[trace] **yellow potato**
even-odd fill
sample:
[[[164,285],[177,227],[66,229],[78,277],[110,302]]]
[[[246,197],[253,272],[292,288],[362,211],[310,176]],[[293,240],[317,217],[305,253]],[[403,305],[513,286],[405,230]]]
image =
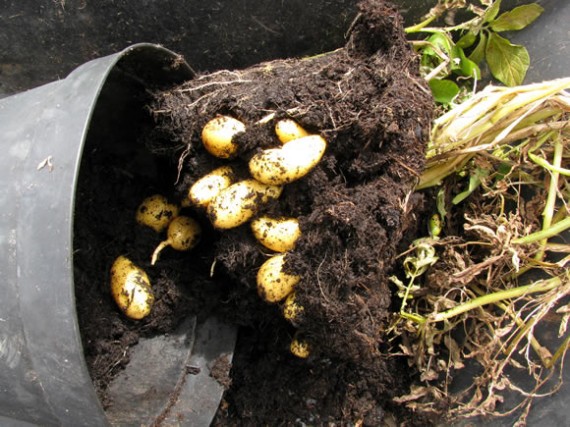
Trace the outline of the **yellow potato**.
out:
[[[174,249],[180,251],[186,251],[195,247],[199,242],[201,234],[201,227],[194,219],[184,216],[178,216],[169,224],[167,232],[167,239],[160,243],[153,252],[151,260],[151,265],[155,264],[161,251],[166,247],[170,246]]]
[[[275,131],[278,138],[282,143],[286,143],[292,140],[300,138],[310,134],[292,119],[282,119],[277,122],[275,126]]]
[[[317,135],[311,135],[305,137],[299,138],[286,143],[282,147],[264,150],[254,155],[249,162],[249,170],[252,176],[260,182],[270,185],[283,185],[294,181],[301,178],[307,174],[315,167],[322,157],[325,151],[327,143],[323,138]]]
[[[300,305],[296,302],[296,293],[292,291],[287,297],[282,308],[283,315],[285,319],[290,321],[295,322],[298,318],[304,311],[304,307]]]
[[[257,275],[257,287],[259,296],[266,301],[272,303],[281,301],[289,295],[300,280],[299,276],[286,273],[282,270],[285,260],[285,254],[280,254],[272,257],[263,263]]]
[[[150,312],[154,301],[154,297],[149,279],[146,273],[127,258],[123,256],[119,256],[114,262],[111,268],[111,293],[116,303],[126,316],[133,319],[141,319],[147,316]]]
[[[309,357],[310,353],[310,346],[307,341],[303,339],[299,339],[298,337],[294,337],[290,345],[290,349],[291,353],[297,357],[305,359]]]
[[[207,214],[214,227],[220,229],[228,229],[236,227],[243,224],[248,221],[258,212],[259,208],[270,201],[279,197],[282,191],[282,187],[263,184],[250,178],[236,183],[221,191],[209,204],[207,210]]]
[[[232,184],[234,176],[232,168],[228,166],[224,166],[216,169],[201,178],[192,185],[188,193],[188,197],[193,205],[200,207],[206,208],[213,198],[217,196],[220,192],[228,187]]]
[[[156,194],[146,198],[139,206],[136,213],[136,221],[140,224],[151,228],[158,232],[164,231],[172,219],[178,216],[180,210],[178,206],[169,202],[164,196]]]
[[[237,154],[238,146],[233,140],[235,135],[245,131],[245,125],[240,121],[232,117],[226,116],[218,116],[208,122],[204,127],[201,135],[204,146],[209,153],[220,158],[229,158]]]
[[[293,218],[273,218],[266,216],[262,216],[251,221],[251,228],[254,235],[259,242],[267,248],[277,252],[285,252],[293,249],[297,240],[301,234],[299,223],[297,219]]]

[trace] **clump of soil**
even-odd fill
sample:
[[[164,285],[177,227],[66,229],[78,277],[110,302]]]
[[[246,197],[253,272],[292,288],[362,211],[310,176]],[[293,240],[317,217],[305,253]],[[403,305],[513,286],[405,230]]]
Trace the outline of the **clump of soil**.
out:
[[[316,57],[268,62],[244,70],[222,71],[201,76],[172,89],[157,93],[152,104],[156,125],[144,138],[155,154],[178,160],[178,178],[175,192],[182,198],[193,181],[222,164],[232,165],[242,179],[247,177],[247,162],[258,150],[279,145],[273,130],[274,121],[288,116],[312,133],[323,135],[329,144],[322,161],[307,177],[286,186],[280,198],[264,210],[265,214],[297,217],[303,233],[295,248],[285,256],[288,271],[302,278],[296,289],[298,301],[304,308],[304,314],[292,325],[282,318],[279,305],[267,305],[257,296],[256,271],[269,254],[253,237],[247,224],[221,233],[211,229],[199,255],[186,258],[215,265],[213,279],[195,272],[192,287],[199,290],[202,281],[222,281],[229,286],[211,294],[218,304],[216,311],[242,327],[231,373],[231,384],[216,423],[226,424],[236,420],[248,424],[308,422],[360,422],[377,426],[393,396],[404,391],[407,379],[405,367],[386,353],[385,331],[391,311],[391,292],[388,281],[398,246],[407,230],[415,226],[414,208],[418,202],[411,195],[424,164],[425,143],[433,109],[431,97],[418,72],[418,60],[405,39],[401,18],[396,9],[382,1],[370,0],[361,2],[345,48]],[[236,139],[241,149],[231,161],[212,158],[201,145],[200,132],[205,123],[220,113],[232,116],[247,124],[247,130]],[[305,360],[296,359],[287,349],[296,331],[311,344],[311,356]],[[205,218],[203,211],[194,211],[196,218]]]
[[[359,423],[378,425],[391,405],[391,397],[404,393],[409,379],[405,361],[390,355],[384,333],[390,316],[392,295],[388,282],[398,247],[407,232],[416,226],[415,212],[419,202],[411,193],[424,165],[424,153],[433,107],[431,96],[418,72],[418,60],[405,39],[398,10],[381,0],[367,0],[359,3],[359,13],[350,30],[346,47],[316,57],[267,62],[244,70],[224,71],[199,76],[173,89],[150,91],[142,87],[137,100],[128,93],[126,105],[117,105],[114,94],[128,83],[119,75],[110,80],[117,86],[104,89],[94,115],[81,167],[75,216],[74,261],[78,314],[88,368],[105,407],[114,404],[105,393],[110,382],[129,361],[129,350],[141,337],[172,332],[187,316],[206,317],[214,313],[241,327],[229,377],[227,360],[212,367],[212,372],[227,389],[215,423],[226,424]],[[199,220],[204,231],[201,244],[188,254],[166,248],[156,266],[150,268],[150,253],[164,237],[135,223],[134,212],[143,198],[157,192],[181,201],[193,181],[222,164],[231,164],[242,178],[248,177],[247,162],[258,150],[279,145],[273,130],[275,122],[282,117],[291,117],[310,132],[322,135],[328,142],[327,151],[318,166],[307,176],[286,186],[280,198],[265,209],[263,213],[297,217],[303,234],[286,259],[288,271],[302,278],[296,289],[298,302],[304,307],[304,314],[292,324],[283,318],[279,304],[266,304],[256,293],[256,272],[270,252],[255,241],[247,224],[224,232],[213,229],[202,211],[187,208],[183,212]],[[108,271],[114,259],[123,253],[149,273],[157,300],[150,316],[140,321],[130,321],[114,305],[108,287]],[[219,160],[206,153],[199,137],[205,122],[220,114],[232,115],[247,124],[247,130],[236,139],[241,149],[232,160]],[[309,359],[298,359],[289,353],[289,343],[298,332],[312,345]],[[141,141],[151,150],[145,155]]]

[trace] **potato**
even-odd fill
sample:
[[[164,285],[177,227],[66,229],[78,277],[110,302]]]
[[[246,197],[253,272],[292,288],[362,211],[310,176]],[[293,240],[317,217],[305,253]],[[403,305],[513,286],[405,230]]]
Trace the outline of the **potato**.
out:
[[[289,321],[295,322],[304,311],[304,307],[300,305],[296,302],[296,293],[292,291],[287,297],[283,305],[282,310],[284,318]]]
[[[110,279],[111,293],[117,305],[127,317],[138,320],[147,316],[151,311],[152,306],[154,302],[154,297],[149,279],[146,273],[141,268],[137,267],[134,263],[124,256],[119,256],[114,262],[111,268],[111,277]]]
[[[139,206],[136,213],[136,221],[140,224],[152,228],[157,232],[161,232],[166,229],[171,220],[179,215],[179,207],[176,205],[168,202],[167,198],[159,194],[155,194],[146,198]]]
[[[290,347],[290,352],[297,357],[305,359],[309,357],[310,353],[310,347],[309,343],[305,340],[295,336],[291,342]]]
[[[160,253],[165,247],[170,246],[174,249],[180,251],[186,251],[195,247],[199,242],[201,234],[201,227],[194,219],[184,216],[178,216],[169,224],[167,232],[167,239],[160,243],[153,252],[151,260],[151,265],[155,264]]]
[[[232,117],[226,116],[218,116],[206,123],[202,131],[201,135],[204,146],[209,153],[220,158],[229,158],[235,155],[238,150],[238,146],[234,141],[234,136],[239,133],[245,131],[246,127],[242,122]]]
[[[277,122],[275,126],[275,131],[278,138],[284,144],[295,139],[301,138],[309,135],[310,134],[292,119],[282,119]]]
[[[214,227],[220,229],[228,229],[236,227],[243,224],[248,221],[258,212],[259,208],[270,201],[279,197],[283,187],[263,184],[253,179],[248,179],[236,183],[221,191],[209,204],[207,210],[207,214]]]
[[[285,252],[293,249],[297,240],[301,234],[298,220],[294,218],[287,218],[283,217],[277,218],[273,218],[266,216],[262,216],[251,221],[251,228],[254,235],[259,242],[267,248],[277,252]]]
[[[282,270],[285,260],[285,254],[280,254],[272,257],[263,263],[257,274],[257,288],[259,296],[266,301],[270,303],[279,302],[288,296],[293,290],[296,285],[300,280],[299,276],[286,273]]]
[[[249,162],[249,170],[253,178],[268,185],[283,185],[294,181],[301,178],[307,174],[315,167],[322,157],[325,151],[327,143],[321,136],[316,135],[312,135],[293,140],[285,144],[279,148],[266,149],[254,155]]]
[[[188,197],[193,205],[204,208],[208,206],[212,199],[217,196],[220,192],[230,186],[233,182],[234,176],[232,168],[228,166],[223,166],[212,171],[195,182],[189,190]]]

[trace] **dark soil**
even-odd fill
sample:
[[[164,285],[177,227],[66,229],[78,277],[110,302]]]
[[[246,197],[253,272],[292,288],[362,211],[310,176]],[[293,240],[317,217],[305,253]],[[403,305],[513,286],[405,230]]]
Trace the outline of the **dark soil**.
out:
[[[418,74],[418,61],[404,37],[401,17],[393,7],[379,0],[362,1],[345,47],[317,57],[267,62],[245,69],[201,75],[177,88],[157,92],[150,103],[155,122],[141,116],[137,131],[123,137],[143,140],[153,153],[154,171],[146,176],[136,173],[142,169],[136,161],[118,168],[115,154],[92,151],[82,167],[82,173],[106,177],[108,184],[85,179],[80,186],[76,246],[79,307],[87,307],[80,315],[90,372],[103,397],[106,383],[129,360],[126,350],[143,334],[167,333],[186,315],[215,313],[241,327],[230,376],[221,380],[228,388],[215,425],[290,425],[296,422],[379,425],[387,411],[399,411],[391,405],[391,398],[405,391],[410,377],[403,361],[391,355],[384,335],[391,313],[392,293],[388,283],[398,249],[406,233],[417,225],[414,212],[419,202],[411,194],[424,164],[424,149],[433,109],[431,96]],[[141,322],[127,321],[117,310],[110,298],[106,274],[114,257],[125,252],[143,268],[161,237],[134,224],[134,211],[144,196],[160,191],[180,201],[193,181],[221,164],[232,164],[245,179],[247,161],[257,150],[278,145],[272,126],[280,117],[291,117],[312,133],[321,134],[330,143],[322,160],[308,176],[285,187],[280,199],[266,208],[268,214],[298,217],[303,235],[285,260],[288,270],[302,278],[295,291],[305,314],[292,325],[283,319],[279,305],[268,305],[257,296],[256,271],[270,254],[254,240],[247,225],[221,232],[212,229],[202,211],[187,211],[201,222],[205,231],[201,244],[189,254],[165,250],[158,265],[150,271],[157,302],[152,314]],[[227,162],[211,157],[202,146],[199,133],[206,122],[220,113],[236,117],[249,126],[237,139],[241,149],[235,158]],[[289,343],[297,331],[311,343],[311,356],[300,360],[289,353]],[[274,118],[261,126],[254,123],[274,113]],[[104,247],[91,247],[94,241],[105,241]]]

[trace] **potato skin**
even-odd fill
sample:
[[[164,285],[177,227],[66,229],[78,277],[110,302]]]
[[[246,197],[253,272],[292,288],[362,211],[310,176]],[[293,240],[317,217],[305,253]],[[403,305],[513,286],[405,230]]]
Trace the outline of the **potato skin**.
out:
[[[275,132],[280,142],[284,144],[295,139],[301,138],[309,135],[309,133],[297,123],[294,120],[286,118],[287,119],[282,119],[276,122],[275,127]]]
[[[178,216],[180,209],[177,205],[170,203],[167,198],[159,194],[155,194],[144,199],[137,209],[135,220],[140,224],[152,228],[157,232],[161,232],[165,230],[172,219]]]
[[[310,353],[310,346],[306,340],[301,339],[297,337],[294,337],[290,344],[290,352],[294,355],[299,358],[305,359],[309,357]]]
[[[234,177],[232,168],[228,166],[222,166],[212,171],[195,182],[188,191],[188,198],[192,204],[198,207],[206,208],[212,200],[214,198],[223,190],[229,187],[233,183]]]
[[[254,235],[259,242],[264,246],[276,252],[286,252],[294,248],[295,244],[301,233],[298,220],[295,218],[289,218],[283,217],[277,218],[273,218],[266,216],[262,216],[251,221],[251,228]]]
[[[201,228],[197,221],[192,218],[185,216],[179,216],[172,221],[169,225],[167,233],[167,239],[170,243],[170,246],[176,250],[181,251],[186,251],[195,247],[200,240],[201,234]]]
[[[228,229],[236,227],[247,222],[258,212],[259,208],[270,201],[279,197],[282,191],[282,187],[263,184],[253,179],[248,179],[238,182],[221,191],[209,204],[207,210],[208,217],[215,228],[222,229]]]
[[[271,303],[275,303],[280,301],[287,297],[293,290],[296,285],[300,280],[299,276],[284,273],[282,269],[285,262],[285,254],[279,254],[270,258],[263,263],[257,274],[257,288],[259,296],[267,302]]]
[[[149,279],[146,273],[127,258],[121,255],[114,262],[111,268],[111,293],[117,305],[126,316],[132,319],[139,320],[150,314],[154,301],[154,297]]]
[[[264,150],[254,155],[249,162],[249,170],[253,178],[267,185],[284,185],[299,179],[305,176],[316,166],[321,159],[325,151],[327,144],[325,140],[321,136],[315,135],[311,135],[290,141],[279,148],[273,148]]]
[[[242,122],[232,117],[220,115],[207,122],[202,131],[201,135],[204,146],[209,153],[216,157],[225,159],[233,157],[237,152],[239,147],[233,140],[234,136],[239,133],[245,131],[246,127]]]
[[[282,310],[283,315],[285,319],[293,323],[294,323],[298,320],[300,315],[304,312],[304,307],[300,305],[296,302],[296,294],[294,291],[288,295],[283,305]]]

